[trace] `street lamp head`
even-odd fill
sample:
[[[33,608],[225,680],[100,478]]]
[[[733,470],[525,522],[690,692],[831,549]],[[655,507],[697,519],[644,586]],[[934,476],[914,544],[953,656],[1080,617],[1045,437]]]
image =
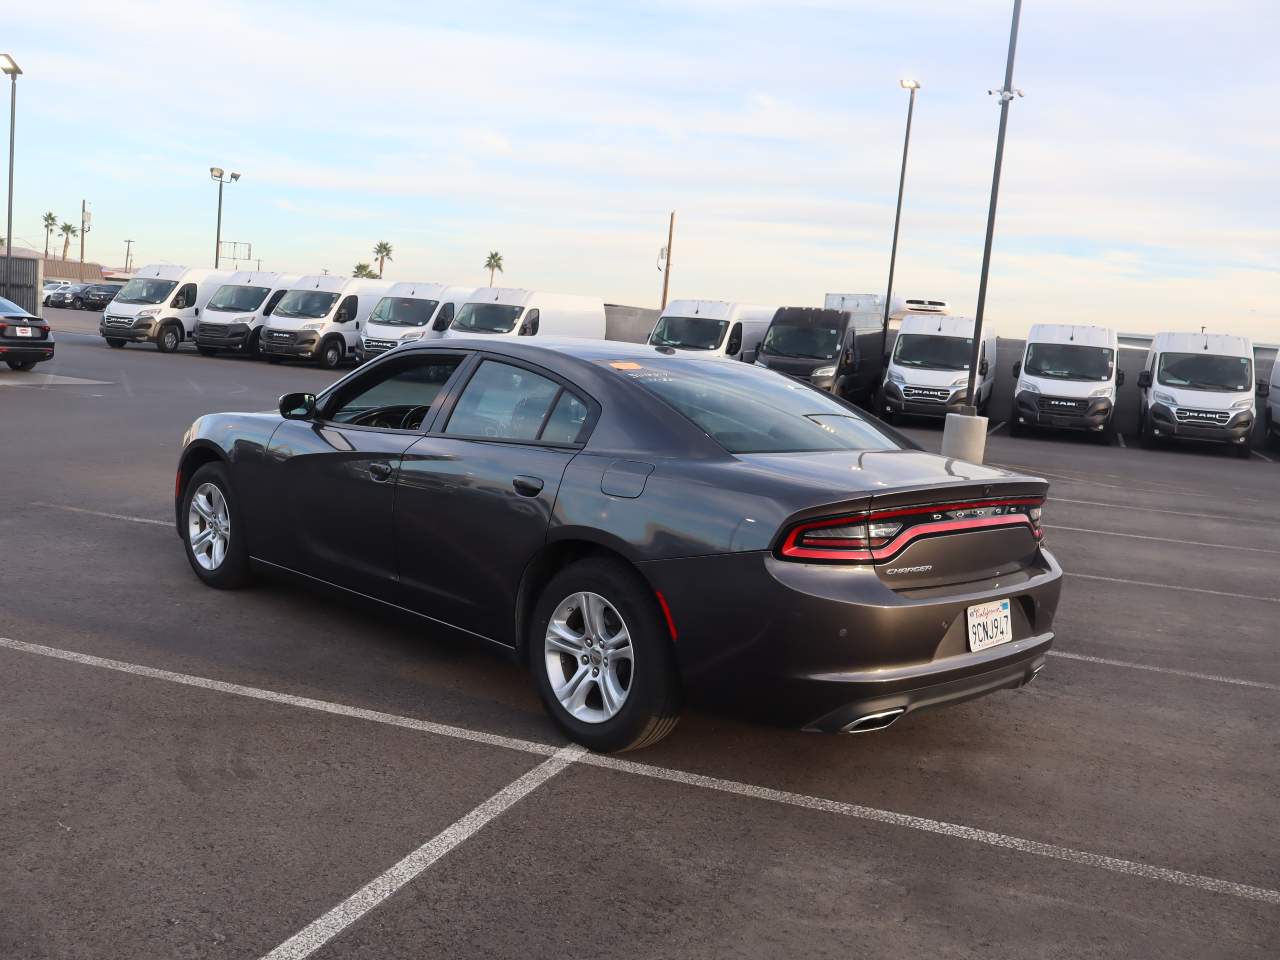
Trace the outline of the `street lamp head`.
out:
[[[224,174],[224,169],[217,167],[211,167],[210,169],[211,179],[217,180],[221,180]]]
[[[229,179],[233,182],[240,180],[240,173],[232,172]]]
[[[921,84],[917,81],[913,79],[903,79],[899,81],[902,88],[912,90],[917,90],[921,88]]]
[[[23,72],[9,54],[0,54],[0,72],[15,77]]]

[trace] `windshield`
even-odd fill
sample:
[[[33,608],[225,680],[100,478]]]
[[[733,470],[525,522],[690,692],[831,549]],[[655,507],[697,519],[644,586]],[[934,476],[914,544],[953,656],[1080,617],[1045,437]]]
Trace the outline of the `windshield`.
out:
[[[206,310],[232,312],[251,312],[257,310],[270,292],[270,287],[222,285],[207,305]]]
[[[135,304],[157,304],[163,301],[176,286],[176,281],[168,280],[135,278],[127,282],[116,297],[116,302]]]
[[[1186,389],[1226,392],[1242,392],[1250,389],[1253,380],[1252,363],[1249,358],[1199,353],[1161,353],[1159,361],[1157,381],[1162,385]]]
[[[340,294],[311,290],[292,290],[287,292],[273,312],[273,316],[278,317],[309,319],[319,319],[327,316]]]
[[[761,344],[760,352],[781,357],[816,359],[833,359],[838,351],[843,328],[836,325],[827,317],[817,318],[802,315],[790,317],[784,315],[775,319],[771,324]]]
[[[614,360],[609,365],[670,405],[732,454],[802,452],[832,450],[869,450],[900,449],[900,445],[852,408],[825,393],[800,382],[751,365],[710,363],[687,359],[644,360],[639,362]]]
[[[926,334],[904,334],[897,337],[892,360],[898,365],[917,368],[962,371],[969,369],[974,339]]]
[[[383,297],[379,302],[369,317],[368,322],[392,326],[415,327],[423,327],[429,322],[440,301],[423,299]]]
[[[1086,381],[1110,381],[1114,368],[1114,353],[1113,349],[1069,344],[1031,343],[1028,347],[1024,370],[1029,375],[1056,379]]]
[[[455,330],[484,333],[509,333],[514,327],[523,309],[522,307],[492,303],[467,303],[462,307],[451,326]]]
[[[649,342],[654,345],[694,350],[713,350],[719,348],[729,324],[727,320],[719,320],[701,317],[662,316],[658,321],[653,331]]]

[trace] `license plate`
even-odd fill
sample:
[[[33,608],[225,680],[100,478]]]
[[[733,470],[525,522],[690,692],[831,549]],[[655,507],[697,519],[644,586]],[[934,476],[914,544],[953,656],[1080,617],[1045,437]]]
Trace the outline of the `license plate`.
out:
[[[1011,624],[1010,605],[1008,598],[968,607],[967,612],[968,640],[971,651],[976,651],[1013,640]]]
[[[25,326],[17,326],[14,328],[17,336],[22,337],[32,337],[33,333],[32,328]]]

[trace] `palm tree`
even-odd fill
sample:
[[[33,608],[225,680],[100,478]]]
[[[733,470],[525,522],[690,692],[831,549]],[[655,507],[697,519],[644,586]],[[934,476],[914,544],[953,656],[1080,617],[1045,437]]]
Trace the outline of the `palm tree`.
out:
[[[48,258],[49,247],[52,231],[58,228],[58,217],[52,212],[47,212],[42,219],[43,226],[46,232],[46,240],[44,252],[44,256]]]
[[[503,272],[503,259],[501,254],[497,251],[493,251],[488,254],[483,268],[489,270],[490,274],[490,279],[489,286],[493,287],[494,276],[495,272]]]
[[[382,279],[384,266],[384,261],[392,259],[392,245],[386,241],[379,241],[375,246],[373,250],[373,254],[378,261],[378,266],[377,277]]]
[[[71,223],[63,222],[59,228],[59,232],[64,238],[64,247],[61,259],[66,260],[69,249],[69,245],[72,238],[78,236],[79,232],[78,228]]]
[[[352,276],[356,278],[377,278],[377,274],[375,274],[370,265],[365,262],[359,262],[354,267]]]

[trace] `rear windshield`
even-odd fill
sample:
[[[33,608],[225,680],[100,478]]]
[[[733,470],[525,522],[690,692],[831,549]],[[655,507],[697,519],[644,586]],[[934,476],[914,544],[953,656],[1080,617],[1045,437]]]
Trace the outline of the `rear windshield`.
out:
[[[206,309],[212,311],[241,312],[251,312],[257,310],[270,292],[270,287],[231,285],[223,285],[209,302]]]
[[[164,300],[176,286],[176,281],[168,280],[135,278],[126,283],[115,298],[117,302],[135,304],[157,304]]]
[[[720,346],[729,325],[728,321],[702,317],[662,316],[658,321],[653,331],[649,342],[654,345],[693,350],[715,350]]]
[[[439,304],[438,300],[384,297],[369,316],[368,323],[408,327],[423,327],[429,322]]]
[[[855,410],[827,394],[791,378],[755,366],[738,363],[668,359],[608,362],[609,366],[669,404],[732,454],[804,452],[831,450],[900,449],[899,444]]]
[[[973,346],[973,339],[927,334],[904,334],[898,336],[894,346],[893,361],[898,365],[918,368],[962,371],[968,369]]]
[[[459,311],[451,326],[453,330],[483,333],[508,333],[514,328],[523,308],[519,306],[491,303],[467,303]]]
[[[1025,372],[1033,376],[1067,380],[1098,381],[1110,381],[1114,367],[1114,351],[1109,348],[1067,344],[1031,343],[1028,347],[1026,361],[1024,366]]]
[[[1253,380],[1252,363],[1249,358],[1197,353],[1161,353],[1159,360],[1157,381],[1163,385],[1185,389],[1227,392],[1242,392],[1250,389]]]
[[[811,359],[833,359],[837,353],[844,327],[828,317],[822,317],[807,313],[789,315],[783,314],[773,320],[761,344],[760,352],[775,356]]]
[[[308,319],[320,319],[327,316],[334,303],[338,300],[339,294],[312,290],[292,290],[287,292],[273,312],[273,316],[278,317]]]

